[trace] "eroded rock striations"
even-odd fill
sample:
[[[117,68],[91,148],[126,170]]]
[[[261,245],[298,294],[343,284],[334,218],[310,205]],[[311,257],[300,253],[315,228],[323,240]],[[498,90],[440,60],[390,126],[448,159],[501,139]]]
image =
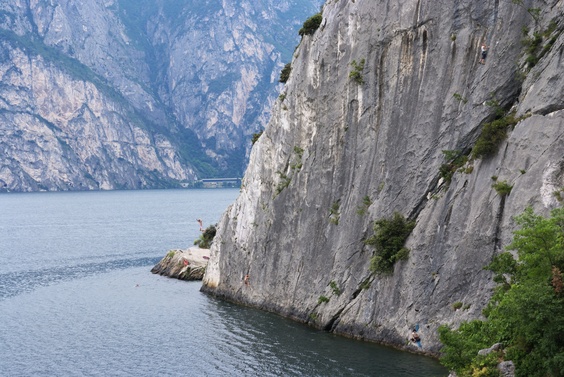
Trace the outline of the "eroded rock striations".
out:
[[[331,0],[323,7],[323,22],[313,35],[305,35],[294,55],[291,74],[264,133],[254,147],[239,197],[221,218],[202,290],[211,294],[278,313],[337,333],[419,351],[406,342],[410,327],[418,324],[424,352],[437,355],[439,348],[437,326],[479,317],[494,285],[491,275],[482,268],[509,243],[515,226],[512,217],[531,205],[542,214],[559,205],[564,182],[564,38],[563,1],[507,1]],[[395,211],[417,222],[405,245],[411,250],[407,260],[397,262],[391,275],[372,274],[369,267],[373,251],[364,241],[372,235],[374,221],[392,216]],[[483,128],[496,119],[504,121],[511,111],[517,121],[493,154],[477,158],[445,170],[445,149],[469,156]],[[485,64],[479,64],[481,43],[490,46]],[[512,186],[509,194],[491,187],[496,181]],[[534,31],[543,35],[533,46]],[[242,282],[247,273],[251,284]]]

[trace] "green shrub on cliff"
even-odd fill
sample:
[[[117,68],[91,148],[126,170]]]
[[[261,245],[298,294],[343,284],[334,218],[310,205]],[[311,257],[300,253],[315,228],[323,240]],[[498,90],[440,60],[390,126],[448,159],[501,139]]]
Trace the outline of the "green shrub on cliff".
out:
[[[368,195],[364,196],[362,201],[362,205],[357,207],[357,211],[356,211],[358,215],[363,216],[366,214],[369,208],[372,204],[372,201]]]
[[[330,209],[330,222],[333,224],[337,225],[339,224],[340,214],[340,200],[334,201]]]
[[[364,80],[362,76],[362,71],[363,73],[365,63],[365,59],[363,58],[358,62],[354,59],[351,63],[352,68],[353,67],[349,74],[349,78],[353,79],[357,84],[363,84]]]
[[[322,21],[322,15],[321,13],[317,13],[309,18],[305,21],[302,27],[298,32],[300,36],[308,35],[312,35],[320,26]]]
[[[445,159],[445,163],[441,165],[439,169],[440,175],[448,186],[451,183],[454,173],[463,167],[468,161],[468,157],[462,151],[456,150],[442,150]]]
[[[496,181],[492,186],[501,197],[505,197],[505,196],[509,195],[513,187],[514,186],[510,185],[507,181]]]
[[[472,151],[472,157],[477,159],[490,157],[496,153],[500,145],[506,138],[508,130],[512,129],[522,118],[516,118],[514,113],[509,113],[508,115],[500,117],[494,121],[484,124],[480,135]]]
[[[282,70],[280,75],[279,82],[282,83],[286,83],[288,80],[290,76],[291,70],[292,70],[291,63],[287,63]]]
[[[494,281],[499,284],[484,313],[486,320],[478,320],[462,323],[458,329],[453,330],[445,326],[439,328],[440,341],[444,344],[441,361],[446,367],[457,372],[459,377],[479,375],[491,375],[486,373],[495,373],[494,366],[484,364],[487,360],[477,354],[478,350],[489,347],[496,343],[502,343],[505,352],[497,357],[514,361],[516,368],[516,376],[564,376],[564,341],[562,337],[564,330],[564,283],[563,279],[564,263],[564,208],[554,209],[548,219],[537,215],[530,208],[514,220],[521,228],[514,233],[514,239],[507,249],[516,251],[517,258],[508,252],[498,255],[486,268],[494,273]]]
[[[258,140],[263,133],[263,130],[259,131],[258,133],[254,133],[252,137],[252,145],[254,145]]]
[[[214,238],[216,234],[216,227],[213,225],[209,225],[205,230],[200,236],[197,240],[194,241],[194,245],[196,245],[201,248],[208,249],[210,248]]]
[[[374,227],[375,234],[364,242],[367,244],[374,247],[375,251],[370,264],[370,271],[377,273],[389,273],[393,271],[393,266],[397,260],[406,260],[409,254],[409,249],[405,248],[404,245],[409,235],[415,226],[415,221],[406,220],[402,215],[396,212],[390,219],[382,219],[375,222]]]
[[[336,282],[335,281],[331,281],[329,285],[331,287],[333,294],[337,295],[337,296],[341,295],[342,291],[338,286]]]

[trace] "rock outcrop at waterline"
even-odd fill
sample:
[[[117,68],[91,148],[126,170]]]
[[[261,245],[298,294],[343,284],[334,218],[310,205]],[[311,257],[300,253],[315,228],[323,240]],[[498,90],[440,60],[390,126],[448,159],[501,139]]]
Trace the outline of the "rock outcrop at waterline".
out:
[[[444,2],[412,0],[353,1],[331,0],[324,6],[321,26],[310,36],[306,34],[294,54],[290,78],[274,108],[271,121],[253,149],[239,198],[222,216],[204,280],[203,292],[271,311],[335,332],[405,348],[409,328],[418,323],[424,353],[437,354],[440,348],[437,327],[479,317],[494,287],[491,273],[482,269],[512,239],[513,217],[529,205],[542,214],[561,204],[564,183],[564,26],[562,1],[462,1]],[[375,274],[369,269],[374,250],[364,242],[372,235],[374,222],[397,213],[417,222],[405,245],[410,249],[408,260],[397,261],[391,274]],[[507,126],[492,154],[473,158],[471,152],[484,128],[491,129],[504,122]],[[445,150],[465,157],[460,164],[445,160]],[[485,64],[479,64],[481,43],[491,46]],[[243,285],[243,276],[249,274],[251,285]]]
[[[202,280],[204,275],[209,258],[209,249],[201,249],[196,247],[192,247],[186,250],[170,250],[165,257],[151,269],[152,273],[182,280],[186,280],[190,281],[195,280]]]

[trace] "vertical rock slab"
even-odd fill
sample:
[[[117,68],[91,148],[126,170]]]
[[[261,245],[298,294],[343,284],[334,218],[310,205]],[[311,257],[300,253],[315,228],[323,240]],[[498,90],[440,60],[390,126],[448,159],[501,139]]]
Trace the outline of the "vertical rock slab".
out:
[[[512,217],[530,206],[543,213],[560,204],[554,193],[564,188],[564,124],[561,93],[541,90],[547,81],[559,88],[563,63],[558,59],[563,48],[561,2],[534,3],[541,11],[536,19],[523,7],[510,2],[486,1],[426,2],[415,0],[358,1],[333,0],[323,7],[323,22],[312,36],[305,35],[294,54],[291,76],[274,108],[270,123],[254,147],[239,197],[221,218],[202,290],[208,293],[281,314],[330,331],[435,355],[439,352],[438,325],[455,323],[480,316],[494,285],[484,266],[510,241],[514,227]],[[396,211],[417,223],[405,245],[411,250],[407,260],[395,262],[393,274],[373,274],[369,268],[373,251],[364,241],[372,235],[374,222],[392,216]],[[445,149],[469,155],[484,125],[513,110],[519,119],[492,157],[471,160],[447,180],[440,173]],[[524,27],[542,32],[553,19],[558,24],[554,42],[531,70],[521,40]],[[411,328],[418,323],[422,340],[421,351],[406,341]],[[492,176],[513,186],[510,195],[500,195],[492,186]],[[479,64],[482,43],[491,46],[485,64]]]

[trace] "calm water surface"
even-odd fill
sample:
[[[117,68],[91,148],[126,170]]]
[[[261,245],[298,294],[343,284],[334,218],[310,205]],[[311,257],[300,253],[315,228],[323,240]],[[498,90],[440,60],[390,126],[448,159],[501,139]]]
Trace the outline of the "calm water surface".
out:
[[[412,376],[447,376],[446,371],[433,360],[368,343],[354,341],[311,329],[275,315],[219,301],[201,294],[199,282],[184,282],[151,274],[150,269],[169,249],[190,247],[199,234],[196,218],[202,218],[206,226],[217,222],[223,212],[238,194],[238,189],[218,190],[175,190],[13,194],[0,194],[0,375],[5,376]]]

